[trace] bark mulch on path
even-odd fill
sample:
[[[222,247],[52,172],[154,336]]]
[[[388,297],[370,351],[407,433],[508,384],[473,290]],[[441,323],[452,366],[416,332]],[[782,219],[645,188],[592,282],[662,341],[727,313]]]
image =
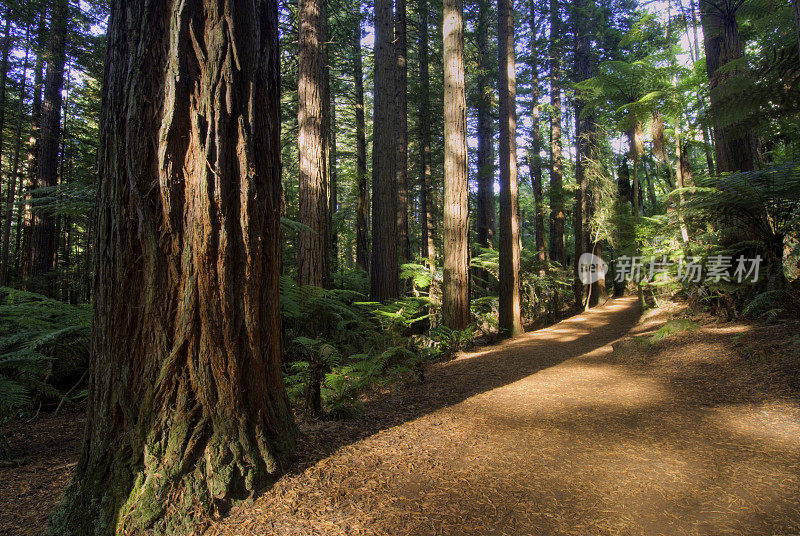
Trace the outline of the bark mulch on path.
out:
[[[77,462],[86,419],[83,414],[62,412],[57,415],[41,415],[31,421],[27,420],[12,422],[0,428],[0,435],[6,440],[13,460],[0,464],[0,535],[15,536],[32,536],[40,534],[51,510],[56,506]]]
[[[700,326],[655,340],[651,337],[670,317],[663,311],[640,316],[634,299],[625,298],[511,341],[429,367],[426,384],[407,386],[367,404],[364,418],[302,424],[297,465],[253,503],[237,507],[207,528],[204,536],[323,535],[648,535],[800,535],[800,386],[797,382],[799,344],[791,345],[800,323],[765,326],[704,321]],[[80,416],[60,416],[2,429],[13,449],[26,451],[27,465],[0,468],[0,534],[12,536],[37,533],[62,490],[77,457],[83,423]]]

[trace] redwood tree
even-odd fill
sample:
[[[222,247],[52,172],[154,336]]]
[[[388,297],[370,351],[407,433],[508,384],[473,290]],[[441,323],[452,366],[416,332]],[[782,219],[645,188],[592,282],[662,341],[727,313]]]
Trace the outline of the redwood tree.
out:
[[[562,134],[561,83],[561,14],[558,0],[550,0],[550,37],[549,50],[550,58],[551,122],[550,126],[551,146],[550,191],[550,259],[564,266],[566,262],[564,235],[565,218],[564,205],[563,176]]]
[[[492,113],[493,94],[490,82],[489,26],[489,9],[488,0],[481,0],[479,7],[477,31],[478,50],[481,60],[478,77],[477,131],[478,138],[477,157],[477,182],[478,182],[476,223],[478,244],[484,248],[493,247],[494,238],[495,208],[493,142]]]
[[[50,39],[47,52],[47,65],[44,83],[44,95],[42,107],[35,187],[40,188],[56,186],[58,178],[60,144],[61,140],[61,120],[62,94],[66,57],[66,38],[69,14],[69,5],[67,0],[57,0],[52,7],[50,30]],[[32,288],[37,291],[48,295],[52,293],[52,285],[46,278],[53,266],[56,243],[56,231],[54,217],[45,211],[33,211],[31,222],[31,248],[30,273]]]
[[[353,49],[355,93],[356,143],[357,206],[356,211],[356,263],[362,269],[367,270],[368,263],[367,222],[368,218],[367,183],[367,158],[363,74],[363,64],[361,42],[362,33],[361,26],[361,14],[358,13],[353,34]]]
[[[283,384],[279,298],[280,166],[279,73],[277,1],[257,0],[249,3],[209,0],[113,1],[109,26],[103,93],[99,160],[100,184],[96,238],[93,349],[85,441],[75,475],[48,528],[48,535],[100,535],[189,533],[196,518],[250,496],[274,480],[290,462],[294,448],[294,428]]]
[[[394,91],[394,79],[395,63],[392,0],[375,0],[375,46],[373,138],[372,195],[372,251],[370,267],[370,295],[373,300],[384,301],[398,297],[399,291],[399,274],[397,234],[396,149],[396,132],[388,126],[393,124],[396,118]]]
[[[520,256],[517,171],[516,150],[516,90],[514,32],[514,11],[510,0],[498,0],[498,57],[500,66],[498,83],[500,136],[499,142],[500,178],[500,211],[499,278],[500,285],[499,302],[499,330],[505,335],[512,337],[522,334],[520,295],[520,277],[519,272]]]
[[[299,221],[306,227],[298,233],[298,268],[300,284],[327,287],[329,282],[328,217],[329,204],[326,185],[326,134],[325,130],[327,113],[324,104],[325,97],[324,26],[322,0],[300,0],[298,5],[299,39],[298,123],[299,127]]]
[[[465,329],[470,321],[470,311],[468,217],[468,199],[466,105],[464,62],[463,0],[444,0],[443,49],[444,71],[444,133],[445,137],[444,178],[444,207],[443,236],[444,258],[443,283],[443,322],[452,329]]]
[[[419,73],[420,95],[419,125],[420,165],[420,204],[419,208],[422,233],[421,248],[423,257],[429,259],[431,265],[435,265],[435,246],[434,237],[435,225],[433,219],[433,184],[431,164],[431,140],[430,117],[431,110],[430,97],[430,86],[428,48],[428,41],[429,37],[428,26],[429,9],[427,0],[419,0]]]
[[[395,80],[395,110],[397,117],[395,124],[397,138],[396,143],[397,158],[395,171],[397,179],[397,226],[399,255],[402,262],[406,263],[411,261],[408,213],[409,202],[408,197],[408,163],[407,90],[407,29],[406,0],[395,0],[395,55],[396,59]]]

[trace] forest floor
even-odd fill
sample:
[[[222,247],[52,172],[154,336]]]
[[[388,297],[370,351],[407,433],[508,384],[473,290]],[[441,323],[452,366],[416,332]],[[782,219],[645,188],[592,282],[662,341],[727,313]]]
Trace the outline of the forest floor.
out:
[[[673,304],[641,316],[634,298],[623,298],[514,340],[460,355],[457,359],[429,367],[424,384],[412,384],[367,402],[363,418],[302,424],[297,466],[253,503],[240,506],[206,529],[205,536],[298,535],[615,535],[800,535],[800,377],[798,364],[800,321],[773,324],[720,323],[708,317],[696,318],[697,326],[670,319],[688,314]],[[82,416],[58,416],[59,425],[44,418],[30,425],[2,430],[13,449],[24,450],[28,459],[26,466],[0,468],[0,534],[26,536],[40,529],[77,459]],[[691,328],[659,338],[673,325]],[[52,436],[37,443],[39,425]]]

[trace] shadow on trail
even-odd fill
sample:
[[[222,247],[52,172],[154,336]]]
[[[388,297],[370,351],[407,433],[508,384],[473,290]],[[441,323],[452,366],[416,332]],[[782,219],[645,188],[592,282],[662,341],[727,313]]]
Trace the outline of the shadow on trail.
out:
[[[634,297],[611,299],[603,305],[545,328],[526,333],[518,338],[475,350],[449,362],[433,365],[426,372],[426,381],[421,384],[410,384],[395,392],[366,403],[363,417],[352,420],[321,424],[319,433],[301,433],[297,464],[289,470],[290,474],[300,472],[341,448],[385,429],[405,423],[441,409],[455,405],[473,396],[513,383],[538,372],[603,347],[623,336],[636,324],[640,316],[640,310]],[[336,427],[338,433],[331,434],[329,427]]]

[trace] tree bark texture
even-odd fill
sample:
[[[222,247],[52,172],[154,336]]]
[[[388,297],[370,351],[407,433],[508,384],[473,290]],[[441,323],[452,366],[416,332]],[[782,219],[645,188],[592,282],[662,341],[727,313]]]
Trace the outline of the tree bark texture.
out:
[[[57,186],[58,178],[59,154],[61,136],[61,118],[62,92],[66,59],[66,39],[69,8],[67,0],[58,0],[53,6],[47,55],[47,65],[45,78],[38,152],[36,183],[37,188]],[[53,291],[53,286],[47,275],[53,268],[56,243],[55,222],[52,215],[41,211],[32,211],[30,278],[34,290],[49,296]]]
[[[717,173],[754,170],[756,161],[753,136],[748,127],[732,120],[739,95],[728,82],[743,75],[742,69],[731,70],[725,68],[727,64],[744,56],[744,49],[740,38],[736,14],[741,3],[733,0],[721,0],[718,4],[704,0],[700,0],[700,14],[706,53],[706,68],[709,80],[712,119],[714,132]]]
[[[408,215],[409,211],[408,186],[408,132],[407,109],[407,25],[406,0],[395,0],[395,52],[396,58],[395,81],[395,110],[397,114],[396,127],[397,160],[396,164],[397,190],[398,203],[397,208],[398,253],[402,262],[406,263],[411,261],[410,241]]]
[[[420,207],[422,235],[422,256],[430,260],[431,266],[435,265],[435,243],[434,239],[435,225],[433,214],[433,184],[431,162],[431,140],[430,117],[431,110],[430,97],[428,22],[429,9],[427,0],[419,0],[419,30],[420,34],[419,53],[420,112],[419,118],[420,162]]]
[[[225,508],[234,500],[247,498],[275,480],[290,462],[294,448],[294,427],[283,384],[279,296],[280,240],[280,119],[277,3],[273,1],[160,0],[154,2],[115,0],[111,7],[102,103],[99,201],[96,230],[93,349],[85,441],[75,476],[50,523],[49,536],[184,534],[196,531],[198,518]]]
[[[298,9],[299,31],[299,55],[298,59],[299,75],[298,85],[299,163],[299,222],[308,228],[300,230],[298,238],[298,284],[327,287],[329,282],[328,225],[328,200],[326,184],[326,145],[325,118],[328,112],[323,107],[325,70],[324,59],[324,37],[322,0],[299,0]]]
[[[495,213],[493,138],[492,112],[493,92],[490,81],[491,59],[489,52],[489,9],[488,0],[481,0],[479,7],[477,33],[478,49],[481,63],[479,68],[478,81],[477,132],[478,137],[477,158],[478,187],[477,198],[477,236],[478,244],[485,248],[493,247],[494,239]]]
[[[470,324],[469,249],[468,229],[469,225],[466,126],[466,101],[464,63],[463,0],[444,0],[443,39],[444,85],[444,134],[445,138],[443,224],[444,269],[443,274],[443,322],[452,329],[464,329]]]
[[[396,298],[399,294],[399,277],[397,225],[396,131],[388,126],[393,124],[396,119],[394,87],[396,60],[394,49],[392,0],[375,0],[375,52],[373,135],[372,198],[372,253],[370,267],[370,294],[372,299],[381,302]]]

